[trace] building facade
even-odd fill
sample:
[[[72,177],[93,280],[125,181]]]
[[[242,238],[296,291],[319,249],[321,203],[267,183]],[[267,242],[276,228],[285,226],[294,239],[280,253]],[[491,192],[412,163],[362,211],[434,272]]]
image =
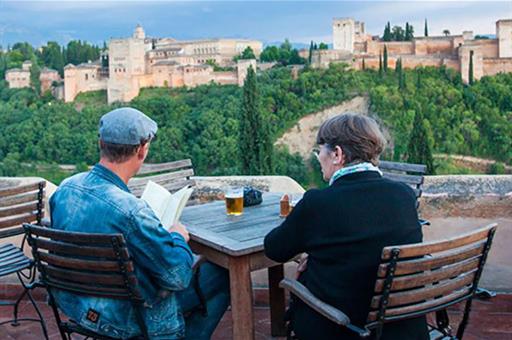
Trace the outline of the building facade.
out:
[[[475,39],[472,31],[466,31],[459,35],[424,37],[417,37],[409,41],[383,41],[377,36],[373,36],[365,32],[364,23],[348,18],[339,19],[335,18],[332,23],[333,39],[333,50],[315,50],[312,56],[313,67],[326,67],[333,62],[344,62],[356,69],[360,69],[364,66],[370,68],[379,68],[379,58],[386,47],[388,55],[388,66],[394,69],[397,59],[401,59],[403,67],[412,68],[419,66],[445,66],[459,71],[464,82],[469,82],[469,71],[470,59],[473,59],[473,70],[474,80],[486,75],[494,75],[501,72],[512,72],[512,19],[496,21],[496,39]]]

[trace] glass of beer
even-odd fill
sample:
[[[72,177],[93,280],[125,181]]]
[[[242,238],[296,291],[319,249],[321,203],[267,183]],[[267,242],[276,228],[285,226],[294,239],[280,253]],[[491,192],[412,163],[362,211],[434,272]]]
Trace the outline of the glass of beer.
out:
[[[230,187],[225,190],[225,195],[226,211],[228,215],[241,215],[243,211],[243,187]]]

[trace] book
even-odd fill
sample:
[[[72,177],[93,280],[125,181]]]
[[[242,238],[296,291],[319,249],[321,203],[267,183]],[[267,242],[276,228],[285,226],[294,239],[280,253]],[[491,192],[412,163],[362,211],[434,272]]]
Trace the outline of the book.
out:
[[[150,180],[149,180],[140,198],[147,202],[161,222],[164,227],[169,228],[179,221],[184,208],[194,189],[187,185],[173,194],[172,194],[162,186]]]

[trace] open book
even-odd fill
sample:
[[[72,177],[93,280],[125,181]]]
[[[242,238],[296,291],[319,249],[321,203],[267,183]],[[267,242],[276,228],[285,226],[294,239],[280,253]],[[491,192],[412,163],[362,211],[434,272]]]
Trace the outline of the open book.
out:
[[[147,184],[142,194],[141,199],[145,200],[151,208],[152,208],[164,227],[169,228],[179,221],[184,208],[194,189],[187,185],[173,194],[172,194],[166,189],[160,185],[150,180]]]

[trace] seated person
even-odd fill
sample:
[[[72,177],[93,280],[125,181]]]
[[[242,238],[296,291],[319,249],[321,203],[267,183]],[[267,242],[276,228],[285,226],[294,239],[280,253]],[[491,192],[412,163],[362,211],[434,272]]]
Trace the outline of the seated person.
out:
[[[322,190],[313,189],[306,192],[283,223],[264,238],[265,253],[269,258],[278,262],[286,262],[302,252],[307,254],[307,260],[299,266],[299,279],[316,297],[346,313],[353,324],[363,327],[366,322],[382,250],[386,246],[422,242],[422,231],[417,217],[415,193],[407,185],[383,178],[377,166],[379,157],[385,145],[385,141],[376,122],[372,119],[361,115],[344,114],[329,119],[321,125],[317,137],[319,148],[317,155],[324,178],[330,186]],[[360,339],[357,334],[326,319],[298,299],[292,297],[289,313],[291,321],[290,325],[298,339]],[[382,339],[428,339],[425,317],[413,319],[384,325]]]
[[[207,262],[200,266],[199,286],[204,298],[200,298],[195,288],[192,268],[193,254],[188,245],[189,235],[185,226],[179,223],[166,230],[147,203],[131,194],[127,186],[128,181],[138,172],[148,153],[151,142],[157,131],[157,124],[141,112],[131,108],[120,108],[106,114],[100,119],[99,136],[100,160],[91,171],[76,175],[64,180],[50,200],[52,228],[76,232],[99,233],[121,233],[124,237],[133,260],[142,295],[147,303],[143,312],[149,335],[152,339],[209,339],[229,304],[229,278],[226,270]],[[63,291],[55,291],[55,297],[59,308],[69,317],[84,327],[104,335],[119,338],[130,338],[141,334],[131,302],[97,297],[87,297]],[[207,315],[198,309],[206,299]],[[171,293],[162,299],[159,295],[160,290],[167,290]]]

